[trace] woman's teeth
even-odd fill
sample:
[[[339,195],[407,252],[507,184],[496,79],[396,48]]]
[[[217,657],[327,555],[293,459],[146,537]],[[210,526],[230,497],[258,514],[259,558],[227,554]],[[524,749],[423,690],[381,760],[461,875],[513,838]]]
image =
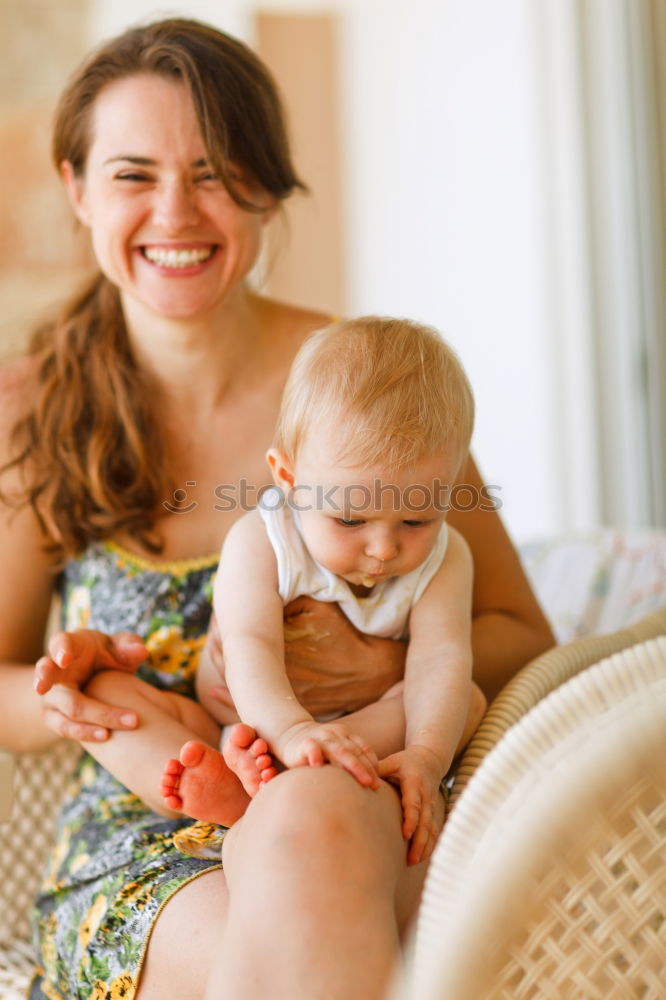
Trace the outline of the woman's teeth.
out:
[[[168,249],[156,247],[143,247],[143,254],[147,259],[158,266],[170,268],[181,268],[190,267],[202,263],[211,257],[213,252],[213,247],[187,250]]]

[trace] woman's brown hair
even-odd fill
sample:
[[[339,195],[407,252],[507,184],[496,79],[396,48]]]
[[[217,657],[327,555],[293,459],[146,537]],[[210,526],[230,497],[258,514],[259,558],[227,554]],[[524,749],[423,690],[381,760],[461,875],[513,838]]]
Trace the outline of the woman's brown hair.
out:
[[[13,458],[4,468],[21,467],[26,487],[16,503],[32,505],[51,548],[61,561],[81,551],[91,540],[108,538],[124,530],[154,552],[161,548],[153,529],[163,501],[171,494],[162,438],[148,404],[149,391],[133,358],[117,289],[100,272],[64,310],[59,318],[35,332],[29,350],[38,360],[38,386],[30,408],[12,430]],[[56,168],[68,160],[76,176],[83,176],[90,143],[91,114],[99,92],[113,82],[138,73],[154,73],[183,82],[190,92],[210,163],[237,203],[250,212],[262,208],[246,200],[234,187],[234,165],[277,201],[285,200],[296,188],[305,189],[292,164],[281,102],[274,82],[262,62],[241,42],[205,24],[189,19],[174,18],[131,29],[96,50],[71,78],[56,108],[52,153]]]

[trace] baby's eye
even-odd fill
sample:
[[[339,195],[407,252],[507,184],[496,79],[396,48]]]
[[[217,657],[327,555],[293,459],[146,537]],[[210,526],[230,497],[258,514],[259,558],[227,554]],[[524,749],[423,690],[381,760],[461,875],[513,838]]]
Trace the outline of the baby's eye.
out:
[[[421,527],[427,524],[429,522],[417,520],[404,520],[402,523],[409,527]]]
[[[340,525],[344,527],[354,527],[360,525],[364,523],[362,519],[356,519],[336,518],[336,522]]]

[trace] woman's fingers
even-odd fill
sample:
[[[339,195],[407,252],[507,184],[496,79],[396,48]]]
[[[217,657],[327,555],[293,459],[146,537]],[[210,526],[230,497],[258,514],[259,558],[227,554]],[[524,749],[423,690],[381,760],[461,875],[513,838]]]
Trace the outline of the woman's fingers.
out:
[[[121,632],[110,635],[91,629],[81,629],[71,632],[59,632],[51,637],[48,646],[50,656],[57,666],[84,674],[100,667],[134,671],[147,656],[147,651],[142,639],[134,633]]]
[[[35,666],[35,677],[34,684],[35,690],[38,694],[43,695],[47,693],[61,678],[61,673],[59,668],[55,662],[48,656],[43,656],[37,662]]]
[[[91,741],[98,742],[107,739],[113,730],[126,730],[136,728],[137,718],[135,713],[121,707],[106,704],[83,694],[75,688],[59,684],[53,687],[45,700],[44,717],[48,726],[62,737],[82,741]]]
[[[110,735],[110,730],[95,725],[79,722],[75,722],[60,713],[57,709],[46,707],[43,714],[46,725],[61,738],[74,740],[78,742],[102,742],[108,739]]]
[[[97,634],[89,630],[81,630],[77,632],[59,632],[50,637],[48,644],[48,651],[51,658],[56,665],[63,669],[71,665],[73,661],[87,659],[86,666],[92,662],[97,643],[95,638]]]
[[[133,671],[147,658],[148,652],[143,640],[137,634],[126,632],[120,632],[106,637],[105,652],[108,658],[104,665],[113,667],[117,669]]]

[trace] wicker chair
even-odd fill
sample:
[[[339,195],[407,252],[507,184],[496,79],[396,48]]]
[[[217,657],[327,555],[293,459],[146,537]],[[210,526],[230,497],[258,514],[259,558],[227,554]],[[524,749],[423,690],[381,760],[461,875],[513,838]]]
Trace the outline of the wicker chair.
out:
[[[492,703],[479,728],[468,745],[459,764],[449,800],[449,813],[454,806],[469,780],[490,750],[495,746],[507,730],[517,723],[529,710],[552,691],[588,667],[618,651],[658,636],[666,635],[666,606],[631,625],[610,634],[588,636],[554,648],[528,664],[509,682]]]
[[[63,743],[47,754],[0,755],[0,1000],[17,1000],[24,997],[34,962],[29,941],[29,912],[40,878],[45,856],[53,837],[57,810],[79,751],[77,747]],[[464,756],[452,792],[451,803],[456,802],[472,774],[495,743],[537,701],[574,674],[614,651],[666,632],[666,613],[665,609],[637,624],[610,635],[580,639],[552,651],[526,667],[496,699]],[[666,544],[666,538],[661,534],[631,554],[638,581],[661,581],[661,555]],[[613,546],[604,533],[608,568],[614,565]],[[537,545],[532,555],[532,564],[543,562],[542,547]],[[566,592],[569,584],[559,575],[556,590]],[[627,589],[627,578],[623,577],[614,590]],[[535,564],[533,582],[538,583],[538,568]],[[639,599],[633,610],[646,606]]]
[[[69,777],[80,754],[79,745],[62,742],[46,753],[12,755],[0,752],[0,996],[4,1000],[23,1000],[34,969],[35,961],[29,938],[29,923],[31,906],[39,885],[47,852],[54,839],[56,817]]]
[[[546,697],[489,751],[458,798],[435,852],[427,880],[415,938],[402,982],[396,986],[394,1000],[616,1000],[664,998],[666,965],[666,635],[619,652],[582,672]]]

